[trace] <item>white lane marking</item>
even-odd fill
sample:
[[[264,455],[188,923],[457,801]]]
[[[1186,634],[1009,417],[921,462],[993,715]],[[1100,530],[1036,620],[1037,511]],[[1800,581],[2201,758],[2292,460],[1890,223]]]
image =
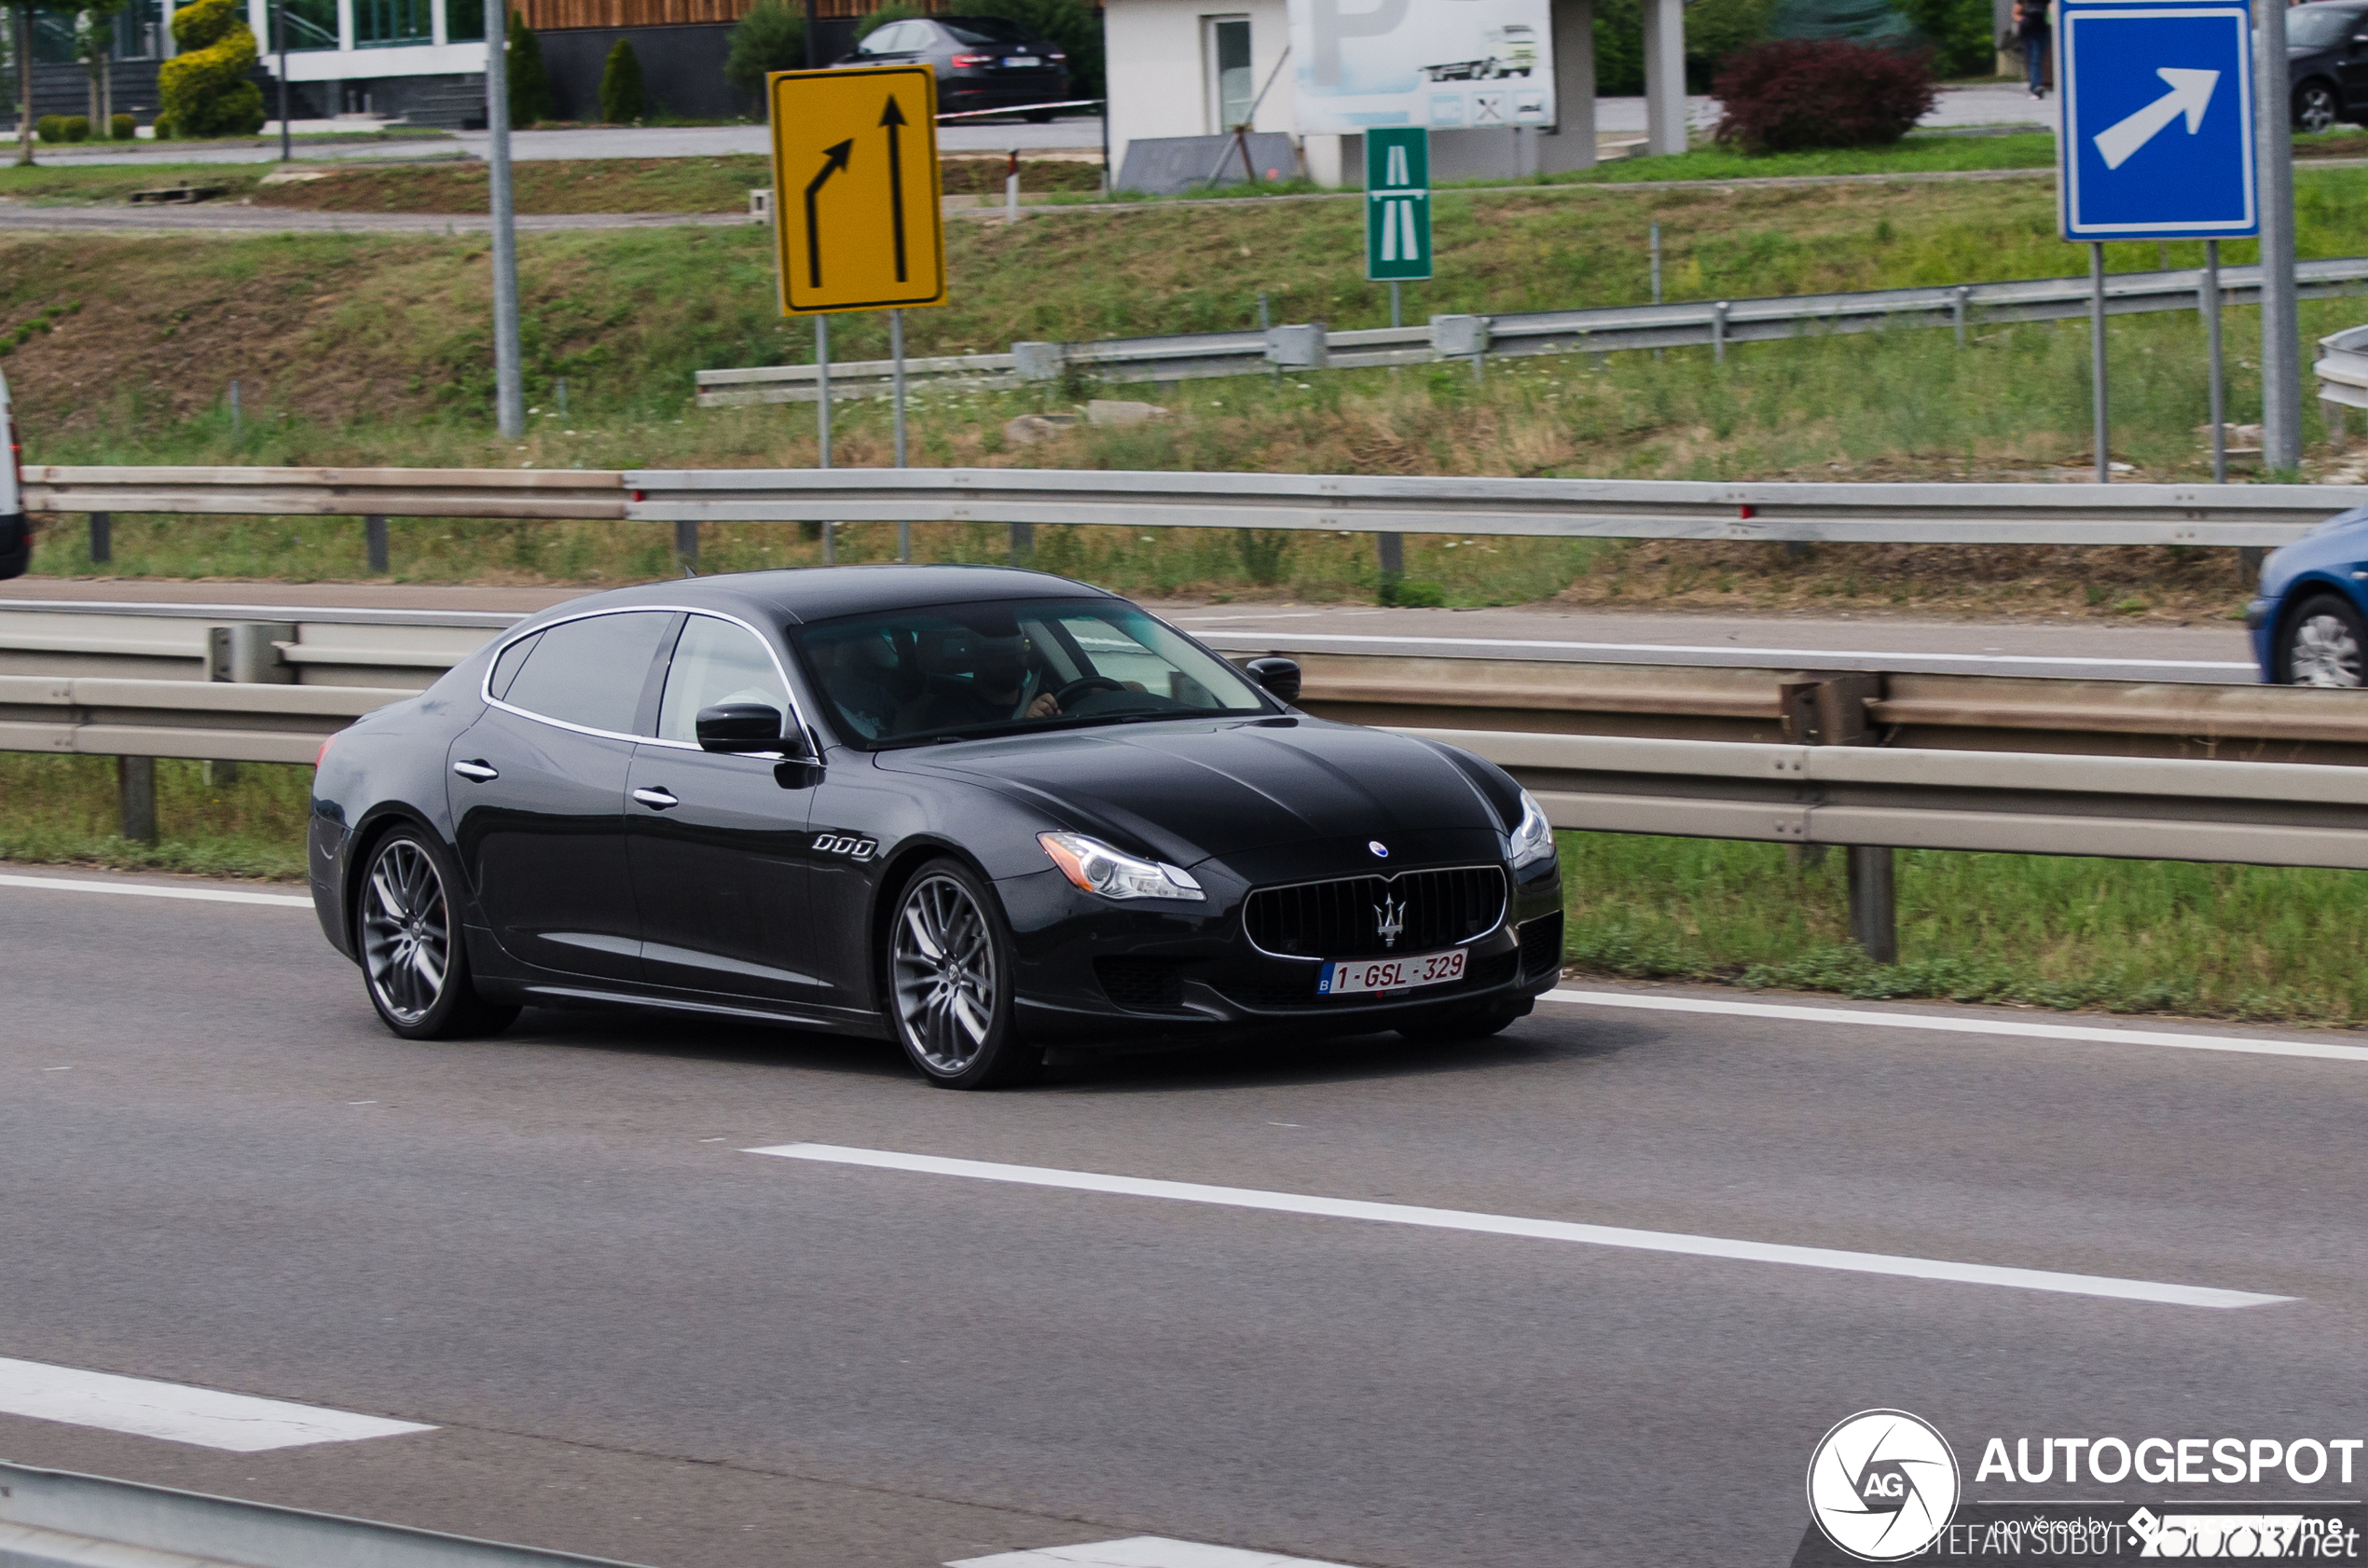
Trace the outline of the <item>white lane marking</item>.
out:
[[[1256,1190],[797,1142],[743,1151],[771,1156],[1067,1190],[1556,1241],[1751,1262],[1773,1263],[1953,1283],[1971,1284],[2169,1304],[2226,1309],[2277,1303],[2291,1298],[2201,1286],[1886,1255]]]
[[[213,888],[189,888],[4,874],[0,874],[0,887],[22,887],[42,890],[104,894],[311,909],[314,903],[309,896],[255,893]]]
[[[318,1443],[351,1441],[434,1430],[433,1426],[244,1395],[0,1357],[0,1412],[180,1442],[236,1452],[255,1452]]]
[[[1318,618],[1325,612],[1280,612],[1248,613],[1230,615],[1204,615],[1176,616],[1171,619],[1179,622],[1259,621],[1301,618]]]
[[[1340,1568],[1343,1565],[1240,1548],[1202,1544],[1154,1536],[1140,1536],[1102,1542],[1017,1551],[948,1562],[944,1568]]]
[[[1931,1015],[1824,1007],[1640,995],[1561,988],[1545,993],[1540,999],[1576,1005],[1884,1027],[2348,1061],[2368,1061],[2368,1046],[2029,1022],[1991,1018]]]
[[[1921,653],[1751,647],[1724,644],[1700,645],[1447,637],[1291,633],[1301,641],[1390,644],[1419,643],[1452,646],[1571,650],[1604,652],[1764,656],[1777,662],[1803,658],[1879,661],[1889,664],[1921,662],[2214,670],[2255,670],[2252,661],[2216,661],[2057,655],[2011,655],[1993,653]],[[1237,634],[1218,630],[1202,634],[1205,640]]]

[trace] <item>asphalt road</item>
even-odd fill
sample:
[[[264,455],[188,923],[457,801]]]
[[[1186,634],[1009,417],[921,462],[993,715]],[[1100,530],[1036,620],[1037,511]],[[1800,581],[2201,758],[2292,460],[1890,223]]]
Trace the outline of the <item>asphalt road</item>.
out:
[[[1904,670],[2105,679],[2249,683],[2258,678],[2243,628],[2234,623],[2168,626],[2080,620],[1997,623],[1922,620],[1882,614],[1809,619],[1703,613],[1635,613],[1543,606],[1473,611],[1286,604],[1171,604],[1150,601],[1158,612],[1222,650],[1392,653],[1596,662]],[[310,585],[25,578],[0,585],[0,604],[11,599],[466,610],[527,613],[585,592],[570,588],[372,584]]]
[[[1912,1027],[1553,1003],[1485,1045],[1418,1050],[1389,1038],[1233,1049],[1065,1069],[1037,1090],[966,1097],[924,1087],[872,1045],[646,1019],[533,1014],[495,1041],[406,1045],[383,1033],[306,911],[0,885],[7,1002],[0,1064],[0,1355],[428,1423],[434,1431],[246,1454],[0,1414],[0,1456],[665,1565],[925,1565],[1001,1550],[1145,1534],[1407,1568],[1592,1568],[1789,1561],[1805,1525],[1801,1476],[1817,1436],[1855,1410],[1902,1406],[1938,1424],[1967,1467],[1989,1435],[2358,1435],[2368,1417],[2368,1213],[2359,1156],[2368,1052],[2339,1061],[2029,1036],[2034,1014],[1925,1008]],[[1169,1201],[761,1156],[747,1150],[803,1142],[2264,1293],[2292,1300],[2230,1310]]]

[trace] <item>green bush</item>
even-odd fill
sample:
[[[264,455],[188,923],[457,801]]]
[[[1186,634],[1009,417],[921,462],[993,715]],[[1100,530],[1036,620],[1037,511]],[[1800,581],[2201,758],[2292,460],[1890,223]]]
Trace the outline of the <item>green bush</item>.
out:
[[[638,57],[628,41],[620,38],[607,57],[599,89],[600,119],[607,124],[636,124],[644,117],[644,97],[642,76]]]
[[[161,141],[171,139],[172,134],[170,121],[160,115],[154,121],[151,128],[154,139]]]
[[[258,131],[267,117],[261,88],[247,78],[257,63],[257,45],[236,0],[195,0],[172,13],[172,28],[181,52],[159,68],[159,90],[163,104],[157,120],[160,135],[168,123],[175,133],[193,136],[246,135]]]
[[[515,130],[554,117],[555,106],[537,34],[526,24],[523,13],[513,9],[508,15],[508,98],[511,124]]]
[[[66,139],[64,117],[51,115],[40,117],[35,123],[36,133],[41,141],[47,144],[59,144]]]
[[[732,30],[723,74],[727,82],[738,91],[753,96],[763,94],[769,73],[805,68],[805,34],[803,14],[782,0],[759,0]],[[764,109],[769,118],[769,103]]]
[[[78,144],[89,140],[90,130],[90,122],[88,117],[82,116],[66,117],[63,122],[63,137],[66,142]]]
[[[117,114],[111,117],[109,123],[109,132],[111,139],[117,141],[131,141],[136,139],[136,121],[133,116],[129,114]]]

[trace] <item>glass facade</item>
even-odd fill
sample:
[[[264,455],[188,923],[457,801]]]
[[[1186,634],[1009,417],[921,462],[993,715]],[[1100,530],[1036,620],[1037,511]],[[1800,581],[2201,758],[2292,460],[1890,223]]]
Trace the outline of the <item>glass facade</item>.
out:
[[[479,41],[485,37],[486,9],[480,0],[441,0],[447,7],[447,37],[449,42]]]
[[[356,48],[369,48],[423,44],[432,41],[431,0],[354,0],[353,10]]]
[[[339,47],[337,8],[337,0],[279,0],[280,18],[278,25],[284,29],[284,38],[269,41],[275,45],[282,42],[289,52],[333,49]]]

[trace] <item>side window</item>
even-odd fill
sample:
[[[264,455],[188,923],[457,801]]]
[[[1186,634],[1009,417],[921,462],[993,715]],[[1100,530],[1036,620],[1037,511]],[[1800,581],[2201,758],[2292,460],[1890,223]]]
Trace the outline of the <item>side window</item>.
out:
[[[488,681],[488,691],[494,700],[506,700],[508,689],[542,635],[537,632],[514,642],[497,657]]]
[[[620,734],[631,734],[653,659],[674,617],[669,612],[636,612],[594,616],[552,626],[540,634],[508,686],[505,702],[534,714],[569,723]]]
[[[660,706],[657,734],[661,739],[695,743],[695,715],[703,708],[732,702],[762,702],[781,710],[787,722],[792,706],[773,659],[763,642],[743,626],[707,615],[691,615],[676,645]]]

